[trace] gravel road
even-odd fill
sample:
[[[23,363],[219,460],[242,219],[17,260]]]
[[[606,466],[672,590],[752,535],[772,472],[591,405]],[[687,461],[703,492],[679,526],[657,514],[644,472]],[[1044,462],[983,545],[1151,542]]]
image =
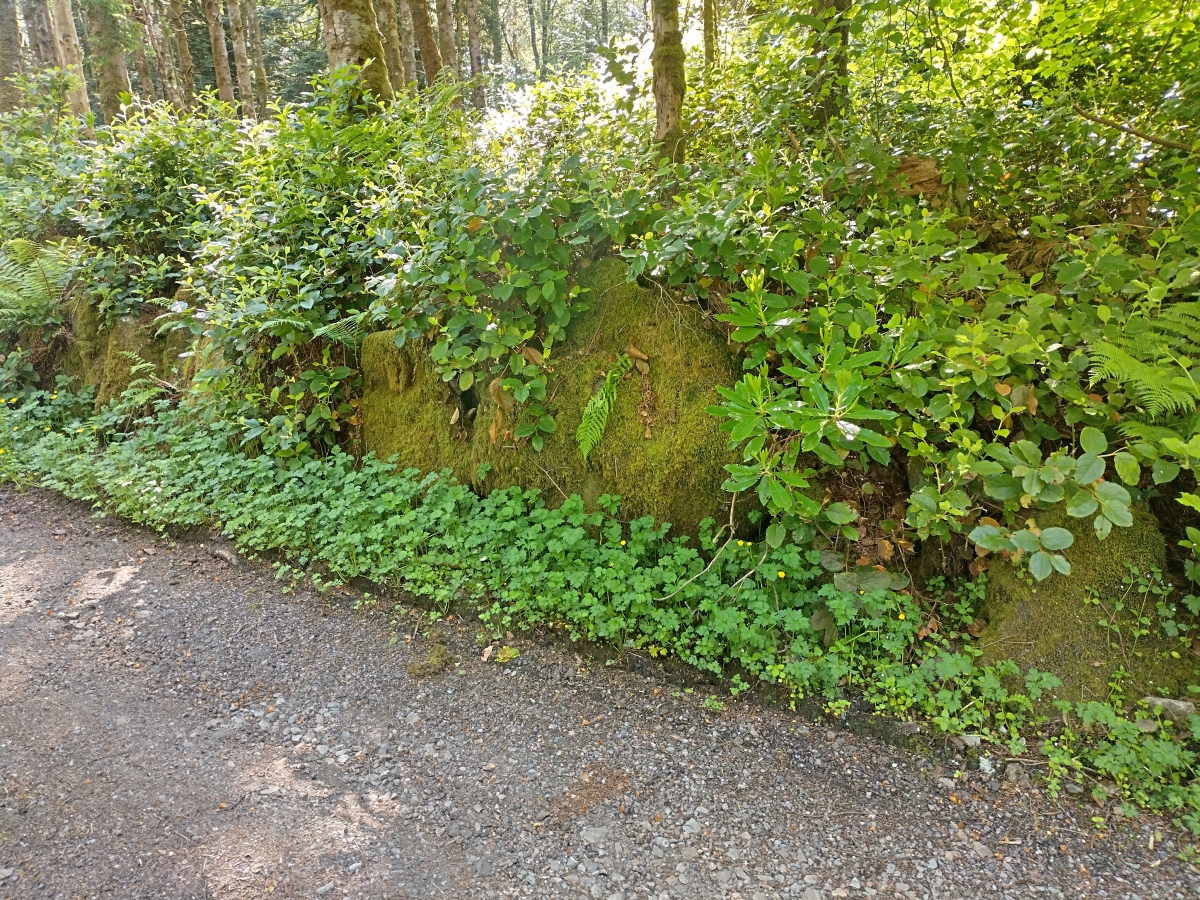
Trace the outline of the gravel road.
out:
[[[313,897],[427,898],[766,898],[1200,897],[1200,871],[1177,861],[1178,837],[1161,821],[1120,822],[1103,834],[1088,823],[1096,809],[1054,802],[1014,779],[972,771],[955,781],[953,750],[936,759],[746,702],[713,711],[671,683],[587,660],[561,645],[514,640],[522,655],[506,665],[482,661],[475,625],[450,622],[444,636],[456,664],[445,674],[415,678],[407,670],[432,652],[419,614],[355,610],[348,595],[283,590],[266,566],[236,560],[220,543],[164,540],[46,492],[0,489],[0,898],[210,898]]]

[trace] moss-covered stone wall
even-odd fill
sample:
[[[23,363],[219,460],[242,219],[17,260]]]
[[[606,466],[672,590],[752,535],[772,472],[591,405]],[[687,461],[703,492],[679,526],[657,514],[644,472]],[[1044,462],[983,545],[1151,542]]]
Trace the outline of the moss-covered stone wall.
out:
[[[399,466],[433,470],[450,467],[461,480],[483,490],[514,485],[540,489],[550,503],[577,492],[591,505],[602,494],[621,495],[624,518],[648,515],[673,524],[673,533],[695,533],[702,518],[728,519],[729,495],[722,490],[725,464],[737,459],[728,449],[728,437],[705,408],[719,400],[715,386],[734,383],[739,373],[735,358],[720,334],[706,329],[699,310],[659,292],[625,282],[626,266],[620,261],[606,258],[581,271],[580,284],[588,290],[589,311],[573,321],[555,354],[559,361],[549,387],[547,404],[558,426],[540,454],[510,438],[493,443],[488,431],[497,409],[484,384],[478,387],[478,405],[472,416],[434,372],[425,347],[396,348],[393,333],[371,334],[362,351],[365,386],[362,408],[366,448],[384,459],[396,454]],[[604,373],[631,342],[649,358],[649,374],[633,371],[621,383],[604,436],[585,462],[574,439],[585,405],[602,382]],[[485,479],[477,475],[482,463],[491,467]],[[450,425],[458,409],[459,422]]]

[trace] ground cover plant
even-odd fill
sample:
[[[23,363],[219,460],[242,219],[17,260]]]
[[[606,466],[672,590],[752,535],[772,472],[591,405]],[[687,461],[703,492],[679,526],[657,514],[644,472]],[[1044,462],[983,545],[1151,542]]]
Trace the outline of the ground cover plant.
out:
[[[156,528],[215,523],[251,553],[277,553],[283,575],[397,583],[443,610],[465,601],[492,627],[544,627],[653,656],[670,655],[723,679],[735,695],[759,680],[838,712],[854,701],[1043,760],[1052,786],[1086,777],[1102,793],[1200,827],[1195,761],[1200,722],[1182,691],[1195,689],[1200,436],[1195,371],[1200,320],[1200,55],[1194,10],[1160,0],[1119,8],[1099,3],[828,3],[734,4],[719,34],[704,4],[704,53],[682,39],[677,5],[656,0],[646,43],[607,34],[580,56],[585,15],[557,51],[546,19],[511,84],[466,56],[473,80],[440,74],[424,44],[417,78],[381,48],[327,45],[330,72],[273,73],[293,101],[270,108],[239,79],[237,110],[229,74],[212,60],[217,95],[172,99],[167,68],[157,103],[139,74],[139,98],[53,69],[19,76],[0,124],[0,475],[19,484],[41,483]],[[624,522],[617,497],[586,506],[570,484],[560,503],[515,486],[480,497],[442,473],[399,469],[364,452],[362,339],[384,329],[443,381],[461,431],[484,392],[498,410],[489,437],[512,452],[538,455],[559,427],[555,388],[568,329],[604,301],[581,287],[580,271],[612,255],[666,303],[692,303],[741,368],[710,404],[736,455],[724,486],[744,514],[685,535],[645,518]],[[1057,674],[980,650],[990,566],[1044,591],[1089,574],[1075,570],[1081,526],[1101,540],[1150,519],[1167,556],[1076,611],[1111,636],[1105,695],[1053,703]],[[646,377],[655,363],[631,345],[605,363],[571,446],[585,462],[600,442],[622,378]],[[1128,654],[1191,667],[1178,697],[1144,698]],[[100,89],[106,125],[78,109],[79,87]],[[135,333],[147,340],[117,346],[108,336]]]

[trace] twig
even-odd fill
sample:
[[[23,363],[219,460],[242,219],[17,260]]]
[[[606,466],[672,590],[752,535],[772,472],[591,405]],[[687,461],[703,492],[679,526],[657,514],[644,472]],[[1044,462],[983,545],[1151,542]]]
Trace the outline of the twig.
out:
[[[1113,128],[1129,135],[1134,136],[1153,144],[1181,150],[1188,152],[1195,152],[1195,145],[1190,145],[1172,139],[1155,136],[1119,122],[1087,112],[1079,104],[1074,104],[1072,108],[1078,115],[1090,121]]]
[[[720,548],[706,567],[677,587],[675,591],[663,597],[656,598],[651,602],[662,603],[672,598],[711,569],[734,538],[734,523],[736,503],[739,492],[734,492],[731,502],[729,522],[718,531],[718,537],[720,532],[728,528],[730,533],[726,541]]]
[[[563,497],[564,499],[568,499],[568,496],[553,478],[548,471],[535,461],[534,464],[559,492]]]

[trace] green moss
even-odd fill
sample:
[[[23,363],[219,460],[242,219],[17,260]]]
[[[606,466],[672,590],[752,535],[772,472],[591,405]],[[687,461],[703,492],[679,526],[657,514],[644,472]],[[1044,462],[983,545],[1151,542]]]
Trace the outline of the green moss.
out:
[[[120,317],[109,330],[96,397],[97,409],[121,395],[133,380],[133,369],[138,359],[154,364],[156,375],[165,379],[179,363],[179,355],[187,347],[188,338],[180,332],[173,332],[166,336],[158,336],[159,325],[156,312],[150,312],[137,317]]]
[[[558,427],[540,454],[509,439],[493,443],[488,431],[498,409],[482,384],[474,417],[460,410],[461,425],[450,426],[459,401],[435,375],[423,347],[395,348],[390,332],[371,335],[364,344],[362,358],[366,384],[362,406],[366,447],[384,458],[397,453],[399,465],[431,470],[449,467],[462,480],[483,491],[514,485],[540,489],[551,504],[574,492],[592,505],[601,494],[621,495],[623,517],[650,516],[673,523],[675,533],[695,533],[702,518],[727,519],[729,496],[722,489],[725,464],[736,459],[728,449],[728,438],[704,408],[720,400],[714,387],[737,380],[737,365],[721,337],[706,329],[696,308],[626,282],[623,262],[604,259],[581,272],[580,284],[589,289],[590,310],[573,321],[555,354],[559,362],[549,387],[548,403]],[[603,380],[603,373],[631,341],[650,358],[648,376],[635,371],[622,381],[604,435],[585,464],[574,437],[586,403]],[[480,464],[492,467],[485,480],[477,477]],[[649,439],[640,413],[649,408]]]
[[[77,292],[67,305],[68,348],[59,366],[61,373],[77,378],[85,386],[97,386],[102,381],[108,337],[103,327],[98,313],[81,292]]]
[[[1065,553],[1073,568],[1070,576],[1054,575],[1042,583],[1035,582],[1023,566],[1019,568],[997,557],[988,569],[988,597],[981,614],[990,622],[980,641],[988,661],[1010,656],[1023,666],[1050,672],[1064,680],[1058,698],[1076,701],[1107,698],[1109,677],[1122,664],[1131,674],[1130,695],[1178,696],[1196,677],[1195,667],[1187,660],[1170,657],[1171,645],[1153,635],[1142,638],[1134,649],[1130,641],[1132,622],[1128,615],[1114,617],[1123,631],[1124,643],[1097,622],[1112,615],[1084,601],[1095,594],[1109,607],[1128,592],[1123,582],[1132,566],[1144,573],[1153,568],[1163,571],[1166,564],[1166,546],[1153,514],[1137,508],[1131,528],[1115,528],[1105,541],[1098,540],[1089,521],[1071,519],[1061,512],[1039,514],[1037,524],[1043,528],[1054,526],[1069,528],[1076,540]],[[1126,599],[1126,605],[1140,600],[1135,593]],[[1153,617],[1153,600],[1146,611]]]

